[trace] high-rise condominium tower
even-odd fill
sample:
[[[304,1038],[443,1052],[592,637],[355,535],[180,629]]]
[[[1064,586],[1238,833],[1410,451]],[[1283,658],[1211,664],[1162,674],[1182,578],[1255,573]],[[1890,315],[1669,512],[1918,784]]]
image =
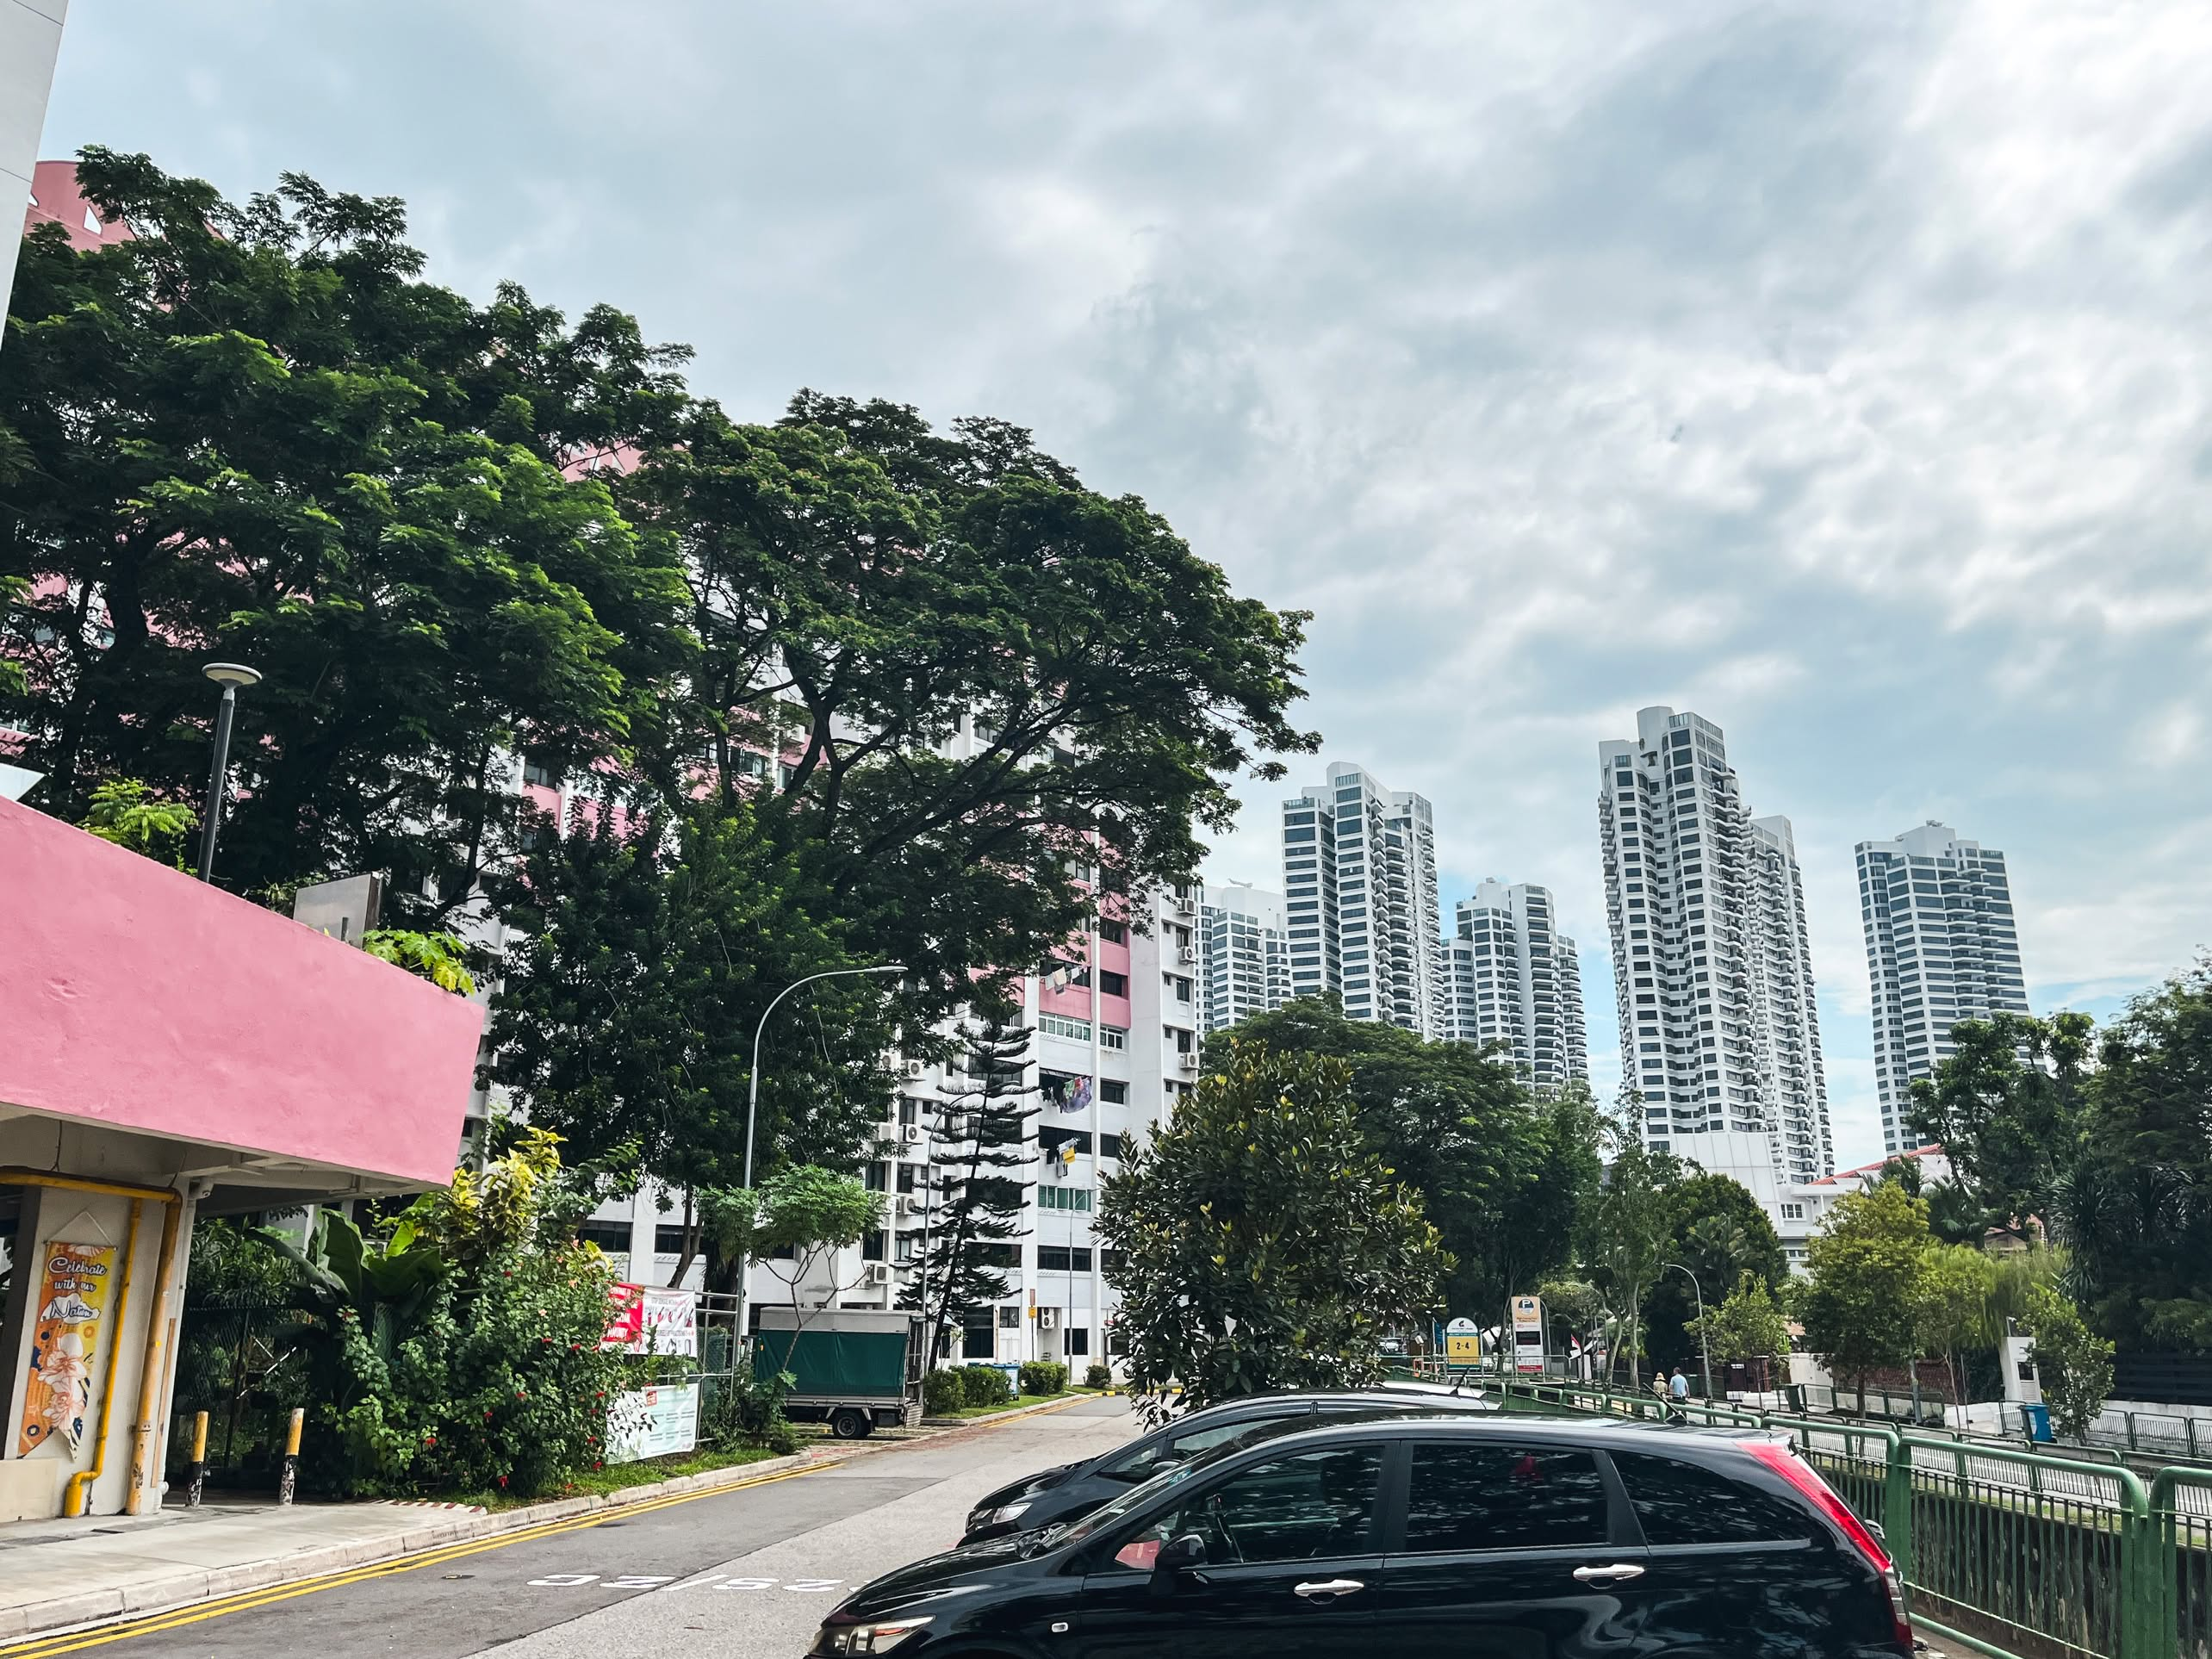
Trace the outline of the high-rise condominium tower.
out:
[[[1240,882],[1205,888],[1200,917],[1200,985],[1203,1029],[1209,1033],[1231,1026],[1249,1016],[1278,1008],[1291,997],[1284,896]]]
[[[1936,1066],[1953,1052],[1951,1029],[1958,1021],[2029,1011],[2004,854],[1959,837],[1949,826],[1932,821],[1890,840],[1861,842],[1856,854],[1872,996],[1876,1072],[1886,1153],[1910,1151],[1916,1140],[1904,1124],[1912,1080],[1933,1076]]]
[[[1457,906],[1456,936],[1445,941],[1451,1034],[1463,1042],[1505,1044],[1521,1079],[1540,1090],[1553,1091],[1588,1075],[1578,957],[1574,941],[1556,931],[1555,904],[1549,889],[1524,884],[1509,886],[1490,879]]]
[[[1646,1142],[1693,1159],[1707,1170],[1735,1175],[1770,1202],[1784,1181],[1817,1179],[1832,1171],[1832,1153],[1799,875],[1786,818],[1750,818],[1718,727],[1697,715],[1656,706],[1638,711],[1637,740],[1601,743],[1600,817],[1625,1083],[1643,1095]]]
[[[1339,991],[1349,1017],[1394,1023],[1434,1038],[1447,1034],[1433,823],[1430,803],[1420,795],[1389,790],[1357,766],[1339,762],[1328,766],[1326,782],[1284,802],[1283,816],[1283,874],[1293,996]]]

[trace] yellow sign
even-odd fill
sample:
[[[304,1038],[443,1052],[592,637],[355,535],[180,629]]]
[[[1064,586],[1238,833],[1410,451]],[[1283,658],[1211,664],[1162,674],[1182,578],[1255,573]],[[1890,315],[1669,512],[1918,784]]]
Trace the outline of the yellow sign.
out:
[[[1448,1363],[1477,1363],[1482,1358],[1481,1331],[1473,1320],[1463,1317],[1453,1320],[1445,1329],[1445,1358]]]
[[[48,1241],[42,1252],[43,1273],[36,1300],[31,1364],[16,1455],[21,1457],[49,1443],[60,1442],[72,1459],[82,1445],[90,1404],[92,1368],[118,1252],[115,1246]]]

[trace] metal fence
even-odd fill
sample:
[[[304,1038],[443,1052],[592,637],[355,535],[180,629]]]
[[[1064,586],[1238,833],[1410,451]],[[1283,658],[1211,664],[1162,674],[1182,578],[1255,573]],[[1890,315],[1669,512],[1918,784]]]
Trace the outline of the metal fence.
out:
[[[1786,1434],[1855,1512],[1880,1528],[1904,1582],[1914,1618],[1933,1631],[1997,1659],[2212,1659],[2212,1470],[2176,1467],[2146,1480],[2129,1467],[1883,1425],[1669,1403],[1586,1385],[1506,1382],[1504,1392],[1537,1409],[1755,1425]]]

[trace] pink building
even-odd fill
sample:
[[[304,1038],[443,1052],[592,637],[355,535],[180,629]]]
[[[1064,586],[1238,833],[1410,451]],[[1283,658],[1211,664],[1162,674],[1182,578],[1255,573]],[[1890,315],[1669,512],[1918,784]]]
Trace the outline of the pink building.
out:
[[[416,1189],[449,1180],[473,1077],[482,1010],[354,948],[19,805],[0,801],[0,1242],[12,1264],[0,1314],[0,1521],[76,1513],[145,1513],[160,1507],[176,1337],[190,1233],[196,1217]]]

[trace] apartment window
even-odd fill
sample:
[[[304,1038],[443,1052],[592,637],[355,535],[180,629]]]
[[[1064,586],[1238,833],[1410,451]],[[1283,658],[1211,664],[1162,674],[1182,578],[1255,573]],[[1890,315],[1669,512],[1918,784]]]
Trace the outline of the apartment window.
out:
[[[1088,1272],[1092,1270],[1092,1252],[1089,1247],[1048,1246],[1039,1246],[1037,1266],[1041,1271]]]
[[[1127,997],[1128,991],[1127,974],[1113,971],[1100,969],[1098,975],[1098,986],[1103,996]]]
[[[604,1252],[626,1252],[631,1249],[631,1227],[628,1221],[586,1221],[575,1228],[575,1237],[579,1242],[593,1244]],[[680,1238],[672,1249],[680,1249]]]
[[[1126,1049],[1128,1033],[1126,1028],[1101,1024],[1099,1035],[1100,1046],[1104,1049],[1115,1050]]]
[[[1107,1103],[1127,1104],[1128,1098],[1128,1084],[1126,1081],[1116,1079],[1102,1079],[1099,1084],[1100,1098]]]
[[[1048,1013],[1040,1013],[1038,1022],[1040,1030],[1047,1034],[1087,1042],[1090,1037],[1090,1025],[1089,1020],[1078,1020]]]
[[[561,786],[563,776],[562,767],[557,762],[538,759],[525,759],[523,770],[524,786],[556,789]]]
[[[1059,1185],[1043,1185],[1038,1189],[1037,1198],[1039,1209],[1089,1214],[1092,1208],[1093,1193],[1091,1189]]]
[[[1124,923],[1115,921],[1100,921],[1097,930],[1101,940],[1113,944],[1126,944],[1128,940],[1128,930]]]

